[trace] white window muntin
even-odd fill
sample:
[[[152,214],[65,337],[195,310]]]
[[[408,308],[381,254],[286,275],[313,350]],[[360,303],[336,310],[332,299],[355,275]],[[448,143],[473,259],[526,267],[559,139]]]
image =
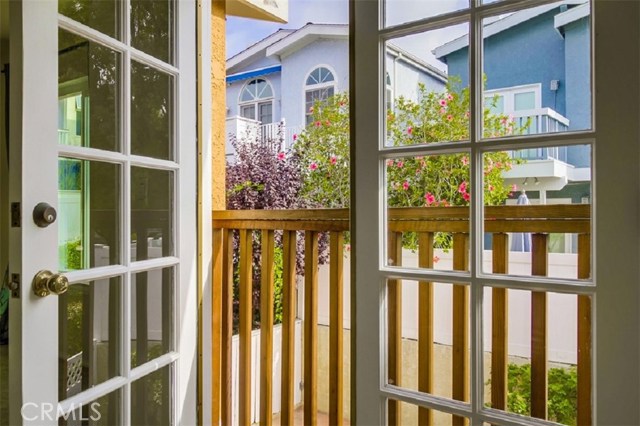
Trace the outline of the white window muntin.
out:
[[[335,70],[327,64],[322,64],[313,67],[311,71],[305,75],[303,91],[303,107],[305,122],[306,126],[312,121],[312,112],[311,108],[318,99],[323,100],[335,95],[337,87],[336,86],[337,78]],[[307,98],[307,94],[311,94],[313,99],[310,102]],[[318,81],[317,75],[319,75],[320,81]]]
[[[241,90],[238,96],[238,102],[239,112],[242,117],[259,121],[263,124],[267,124],[273,122],[273,104],[274,94],[273,87],[267,78],[259,77],[251,80],[246,83]],[[267,115],[261,113],[263,105],[271,105],[271,114],[268,114],[270,121],[266,121],[262,119],[267,119]],[[257,85],[262,81],[266,84],[261,88]],[[244,99],[245,95],[249,97]]]
[[[541,100],[541,83],[536,83],[538,84],[525,85],[502,88],[497,89],[485,90],[483,95],[485,100],[491,99],[495,96],[502,97],[503,101],[503,110],[498,112],[501,113],[508,114],[520,110],[525,110],[522,108],[516,108],[516,99],[518,95],[523,95],[533,93],[534,99],[534,104],[532,108],[525,108],[528,109],[539,109],[542,107]]]
[[[75,283],[106,279],[119,275],[122,280],[122,318],[119,333],[122,339],[120,354],[120,375],[60,402],[63,410],[87,403],[119,389],[124,389],[122,407],[127,419],[131,409],[127,400],[130,396],[129,384],[134,381],[162,367],[171,366],[171,383],[176,383],[176,363],[179,358],[178,349],[179,311],[176,306],[179,300],[180,266],[180,248],[178,234],[180,213],[179,209],[180,157],[179,153],[180,117],[179,107],[180,83],[180,71],[177,67],[136,49],[126,44],[129,40],[128,21],[123,27],[124,42],[117,40],[62,15],[58,15],[58,27],[64,30],[106,47],[120,54],[120,90],[117,111],[120,127],[120,148],[114,152],[87,147],[58,145],[58,157],[120,164],[120,171],[120,264],[64,273],[71,284]],[[136,273],[147,272],[168,267],[174,268],[174,279],[172,288],[173,312],[170,352],[131,369],[130,359],[131,277]],[[172,171],[173,195],[171,202],[173,255],[139,261],[131,261],[131,166]],[[173,160],[165,160],[131,154],[131,119],[130,114],[131,76],[131,64],[132,60],[173,77],[171,97],[172,105],[171,129]],[[175,406],[177,387],[173,387],[171,404]],[[175,407],[171,409],[173,422],[177,424]],[[174,62],[178,64],[179,53],[174,49]],[[178,26],[179,19],[175,18],[174,27]]]
[[[489,413],[482,407],[484,384],[482,357],[483,350],[482,321],[483,288],[499,285],[509,288],[595,295],[594,279],[589,282],[541,278],[484,275],[480,269],[483,229],[482,185],[474,183],[470,213],[470,271],[462,273],[386,267],[386,213],[384,169],[386,159],[413,155],[448,154],[454,152],[467,152],[472,160],[470,173],[473,182],[482,182],[482,154],[494,150],[511,150],[526,147],[541,147],[588,144],[593,152],[596,135],[594,131],[507,138],[487,141],[482,140],[482,114],[476,114],[471,124],[470,141],[403,147],[385,147],[382,126],[371,126],[365,117],[377,115],[379,123],[384,123],[384,97],[385,89],[382,57],[385,42],[396,37],[462,23],[469,23],[471,39],[469,49],[471,84],[471,105],[479,112],[484,104],[482,89],[482,19],[491,14],[495,15],[513,12],[523,8],[522,4],[483,4],[469,13],[456,12],[378,31],[377,36],[362,35],[356,38],[355,50],[356,63],[368,62],[363,57],[378,57],[378,69],[370,70],[365,67],[356,72],[356,94],[360,112],[356,111],[356,148],[358,164],[354,191],[361,195],[356,201],[356,219],[362,232],[356,234],[360,259],[378,258],[378,269],[373,271],[364,261],[356,261],[356,270],[359,275],[355,290],[360,303],[356,320],[360,324],[369,324],[367,335],[379,335],[378,347],[368,346],[364,340],[355,339],[371,357],[360,361],[365,367],[356,368],[360,373],[356,386],[376,389],[379,382],[382,387],[379,395],[469,417],[473,424],[502,419],[514,424],[528,421],[515,416]],[[435,282],[466,283],[470,286],[471,404],[441,399],[385,384],[386,380],[384,300],[387,280],[394,278]],[[381,0],[374,5],[356,2],[355,11],[363,27],[379,25],[374,8],[380,6]],[[384,419],[378,410],[357,410],[359,421],[369,422]],[[377,168],[380,180],[374,184],[366,175]],[[378,139],[378,150],[375,154],[367,148],[371,139]],[[377,239],[369,238],[365,233],[377,228]],[[362,90],[367,87],[378,87],[374,95]],[[383,376],[370,377],[363,371],[378,372]],[[372,281],[380,283],[379,292],[371,285]],[[381,414],[386,411],[386,404],[380,404]],[[375,394],[365,391],[367,398]],[[377,102],[371,102],[375,94]],[[372,220],[378,224],[372,228]],[[592,266],[592,278],[596,274]]]

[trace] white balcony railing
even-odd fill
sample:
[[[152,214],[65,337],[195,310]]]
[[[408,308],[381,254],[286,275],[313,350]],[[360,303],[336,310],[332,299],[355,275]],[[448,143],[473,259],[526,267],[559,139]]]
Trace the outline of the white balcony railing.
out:
[[[567,118],[550,108],[540,108],[536,109],[516,111],[511,114],[513,118],[515,127],[523,130],[523,134],[537,134],[563,132],[568,130],[570,122]],[[540,148],[520,150],[512,152],[512,157],[530,160],[539,160],[554,159],[567,162],[567,147],[550,147],[548,148]]]

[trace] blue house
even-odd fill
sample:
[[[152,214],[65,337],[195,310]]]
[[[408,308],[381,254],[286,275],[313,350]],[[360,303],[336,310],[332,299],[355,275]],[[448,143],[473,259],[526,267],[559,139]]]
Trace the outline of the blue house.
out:
[[[294,139],[294,135],[300,132],[311,119],[309,108],[318,100],[326,99],[336,93],[348,91],[348,24],[316,24],[310,23],[297,30],[281,29],[227,60],[227,133],[243,136],[281,139],[285,146],[290,146]],[[444,89],[446,75],[435,67],[396,46],[390,46],[387,52],[387,63],[386,88],[389,100],[401,95],[410,99],[417,99],[419,84],[424,84],[428,90],[439,91]],[[285,132],[281,135],[276,134],[280,123],[284,123]],[[227,155],[232,155],[232,148],[227,143]]]
[[[486,105],[496,112],[511,115],[517,123],[525,127],[525,133],[546,133],[562,131],[577,131],[591,128],[591,93],[589,5],[585,0],[568,0],[563,2],[540,6],[486,21],[483,30],[484,67],[483,72],[486,82],[484,96]],[[591,156],[588,148],[582,146],[543,148],[518,152],[517,156],[528,160],[525,164],[516,167],[506,175],[507,182],[526,189],[533,202],[545,203],[554,197],[575,203],[585,202],[589,195]],[[446,64],[449,76],[458,76],[464,88],[469,80],[468,54],[468,36],[465,35],[437,47],[433,52],[436,58]]]

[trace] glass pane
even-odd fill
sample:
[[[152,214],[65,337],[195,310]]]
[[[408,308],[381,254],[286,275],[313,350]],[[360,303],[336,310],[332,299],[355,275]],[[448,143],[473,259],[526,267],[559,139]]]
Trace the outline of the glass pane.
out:
[[[492,96],[485,96],[485,105],[484,103],[485,110],[488,110],[490,114],[495,115],[502,114],[504,111],[504,96],[496,94]]]
[[[568,425],[580,424],[577,419],[578,401],[578,388],[582,380],[591,380],[591,350],[590,339],[584,336],[591,336],[591,300],[589,296],[495,288],[485,288],[483,313],[484,323],[484,360],[485,406],[525,416],[542,417],[541,412],[546,412],[545,418],[551,421]],[[547,401],[546,409],[535,404],[535,395],[542,395],[542,399]],[[581,389],[591,393],[590,385]]]
[[[58,142],[63,145],[81,146],[113,151],[120,150],[120,118],[118,105],[120,101],[120,54],[100,45],[59,29],[58,120]]]
[[[135,426],[160,425],[165,426],[173,425],[172,389],[173,379],[171,366],[166,366],[132,383],[131,388],[131,403],[134,408],[131,413],[131,424]]]
[[[484,173],[485,237],[483,243],[483,272],[488,273],[546,276],[554,278],[581,279],[590,279],[591,187],[591,148],[587,144],[576,146],[538,147],[506,152],[484,153]]]
[[[253,105],[243,106],[241,108],[241,116],[245,118],[249,118],[250,119],[255,120],[255,105],[251,104]]]
[[[131,252],[131,260],[136,261],[169,256],[174,253],[173,244],[173,203],[174,185],[173,172],[168,171],[135,167],[131,167],[131,239],[132,243]]]
[[[391,26],[401,24],[431,17],[468,8],[469,4],[469,0],[385,0],[385,26]]]
[[[418,282],[410,280],[389,280],[387,290],[387,338],[388,384],[445,398],[468,401],[469,394],[459,392],[460,386],[470,381],[469,358],[470,341],[469,336],[469,287],[465,285],[442,283]]]
[[[396,146],[468,140],[470,116],[468,79],[460,77],[460,70],[468,70],[468,59],[465,55],[443,60],[444,52],[449,47],[437,47],[447,40],[454,44],[468,36],[468,24],[461,24],[452,27],[406,36],[388,41],[385,46],[385,66],[392,83],[393,91],[385,94],[395,96],[392,100],[386,100],[386,104],[392,104],[392,110],[387,112],[385,146]]]
[[[259,121],[264,124],[271,123],[273,122],[272,115],[272,103],[270,102],[268,103],[264,103],[259,105],[260,114]]]
[[[104,425],[115,426],[119,426],[123,424],[122,419],[122,390],[116,390],[71,412],[67,415],[60,418],[58,424],[60,426],[100,426]]]
[[[88,26],[93,28],[98,31],[111,37],[121,39],[121,23],[120,19],[122,2],[117,0],[59,0],[58,5],[58,9],[59,13]]]
[[[175,18],[174,7],[174,1],[170,0],[131,0],[131,40],[132,46],[168,63],[173,62],[174,48],[174,22]]]
[[[405,157],[386,160],[386,177],[388,216],[388,236],[387,265],[408,268],[421,268],[443,270],[468,270],[469,232],[468,223],[470,199],[469,160],[468,153],[457,154]],[[420,253],[429,253],[424,259]]]
[[[59,297],[59,399],[63,400],[120,374],[121,337],[120,332],[122,318],[121,305],[122,294],[120,277],[109,278],[71,285],[68,291]]]
[[[530,109],[535,109],[535,92],[525,92],[523,93],[516,93],[514,96],[514,111],[518,111]]]
[[[388,422],[384,424],[411,425],[430,425],[447,426],[455,424],[470,424],[468,418],[456,416],[456,421],[453,420],[453,414],[433,409],[428,409],[412,404],[401,401],[391,400],[388,401]],[[397,422],[392,420],[397,418]]]
[[[173,285],[174,277],[173,268],[161,269],[138,273],[132,276],[131,289],[131,307],[132,311],[131,318],[131,367],[133,368],[169,352],[172,347],[173,315]]]
[[[483,20],[483,70],[486,90],[505,94],[505,109],[493,115],[493,119],[484,121],[484,137],[490,138],[514,134],[534,134],[592,129],[591,56],[590,2],[586,1],[575,4],[557,2],[518,11],[514,13],[490,17]],[[451,48],[443,58],[447,60],[468,56],[468,41]],[[536,86],[535,93],[530,90],[523,90],[522,86]],[[469,73],[466,69],[462,71],[464,80]]]
[[[65,158],[60,158],[58,162],[58,238],[59,270],[66,271],[120,264],[120,166],[115,164]]]
[[[133,61],[131,65],[132,74],[131,91],[131,154],[170,160],[174,159],[174,137],[173,133],[174,123],[174,98],[173,93],[174,81],[173,77],[153,68]]]

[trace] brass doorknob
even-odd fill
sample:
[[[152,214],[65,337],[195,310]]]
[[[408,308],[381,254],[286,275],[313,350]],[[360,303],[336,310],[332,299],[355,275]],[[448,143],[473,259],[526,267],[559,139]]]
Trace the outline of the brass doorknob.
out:
[[[42,270],[36,274],[33,280],[33,290],[36,295],[40,297],[45,297],[51,294],[61,295],[67,291],[69,287],[68,279],[63,275],[57,273],[55,274],[47,270]]]

